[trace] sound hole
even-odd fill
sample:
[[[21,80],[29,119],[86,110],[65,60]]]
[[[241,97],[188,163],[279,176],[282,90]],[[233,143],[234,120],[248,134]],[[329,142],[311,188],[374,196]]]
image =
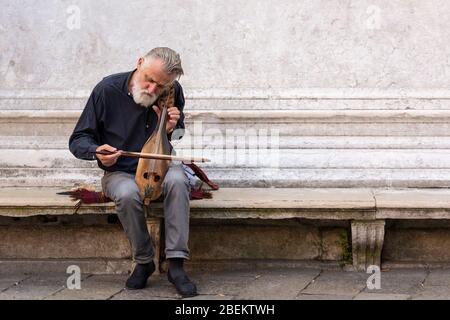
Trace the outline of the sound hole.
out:
[[[148,178],[148,172],[146,172],[143,174],[143,178],[147,180]]]
[[[154,177],[154,181],[157,182],[160,180],[160,176],[159,175],[155,175]]]

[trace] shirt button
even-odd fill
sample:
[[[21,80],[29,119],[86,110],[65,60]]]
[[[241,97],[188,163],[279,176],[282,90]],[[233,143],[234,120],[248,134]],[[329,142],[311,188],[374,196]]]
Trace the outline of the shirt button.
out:
[[[149,128],[149,125],[146,125],[146,128]]]

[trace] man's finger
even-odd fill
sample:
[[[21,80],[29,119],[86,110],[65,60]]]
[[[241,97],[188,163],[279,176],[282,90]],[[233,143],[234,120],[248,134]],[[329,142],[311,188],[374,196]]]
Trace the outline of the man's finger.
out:
[[[99,146],[96,151],[100,151],[104,150],[108,151],[115,152],[117,149],[107,144],[105,144],[100,146]]]

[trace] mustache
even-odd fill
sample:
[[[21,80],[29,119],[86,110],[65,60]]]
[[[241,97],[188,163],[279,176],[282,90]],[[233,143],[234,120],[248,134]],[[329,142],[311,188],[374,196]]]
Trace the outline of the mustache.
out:
[[[141,94],[146,94],[150,96],[154,96],[155,95],[154,93],[150,93],[148,90],[144,89],[141,89],[137,92]]]

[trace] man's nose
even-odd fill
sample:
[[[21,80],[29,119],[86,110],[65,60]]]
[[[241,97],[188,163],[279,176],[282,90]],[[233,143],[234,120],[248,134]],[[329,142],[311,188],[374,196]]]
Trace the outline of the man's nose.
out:
[[[150,83],[147,90],[148,90],[149,93],[152,94],[156,93],[157,87],[158,86],[154,83]]]

